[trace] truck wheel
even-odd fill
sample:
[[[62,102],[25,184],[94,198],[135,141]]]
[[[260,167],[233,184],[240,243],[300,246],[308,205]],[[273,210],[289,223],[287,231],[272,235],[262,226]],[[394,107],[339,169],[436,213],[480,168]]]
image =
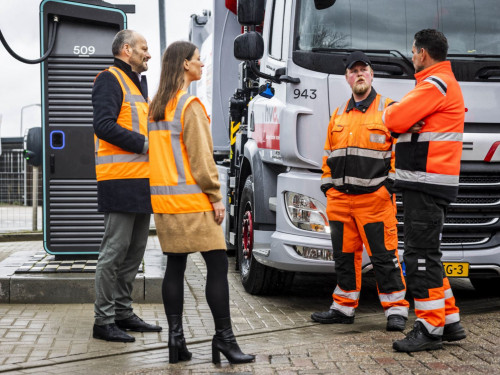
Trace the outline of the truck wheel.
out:
[[[265,294],[278,293],[290,287],[293,281],[293,273],[281,271],[266,266],[256,261],[253,255],[254,215],[254,203],[253,180],[251,175],[246,180],[244,185],[240,202],[241,202],[238,219],[238,261],[242,284],[247,292],[251,294]]]

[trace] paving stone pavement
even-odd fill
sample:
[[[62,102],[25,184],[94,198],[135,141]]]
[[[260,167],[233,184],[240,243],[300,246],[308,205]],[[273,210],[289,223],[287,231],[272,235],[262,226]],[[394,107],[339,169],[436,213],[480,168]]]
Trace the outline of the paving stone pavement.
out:
[[[196,253],[189,257],[186,276],[184,324],[186,339],[194,357],[190,362],[168,365],[167,324],[162,304],[134,304],[136,313],[149,322],[163,325],[164,331],[160,333],[132,333],[136,338],[136,343],[110,343],[92,338],[93,304],[17,305],[0,304],[0,373],[15,374],[206,374],[231,373],[254,374],[500,374],[500,297],[478,295],[466,280],[453,281],[458,304],[462,309],[462,319],[468,333],[467,339],[456,343],[445,344],[444,350],[409,354],[395,353],[392,349],[392,340],[403,337],[402,333],[385,331],[385,318],[376,296],[376,288],[371,277],[365,277],[360,303],[354,325],[321,325],[310,321],[310,312],[328,309],[335,280],[331,275],[298,275],[290,292],[279,296],[251,296],[244,291],[234,268],[234,258],[230,258],[229,278],[233,326],[240,345],[245,352],[257,354],[257,362],[243,365],[231,365],[223,358],[222,365],[211,364],[211,338],[214,328],[209,308],[205,301],[204,290],[206,269],[202,257]],[[159,249],[157,238],[152,236],[147,245]],[[5,249],[14,244],[0,244],[0,254]],[[30,245],[22,243],[19,247],[26,251]],[[31,246],[41,246],[35,242]]]

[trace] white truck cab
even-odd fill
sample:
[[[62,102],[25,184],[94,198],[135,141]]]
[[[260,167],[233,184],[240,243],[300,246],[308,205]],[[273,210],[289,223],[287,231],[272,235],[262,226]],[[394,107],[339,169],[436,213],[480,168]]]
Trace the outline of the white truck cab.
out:
[[[436,28],[444,32],[450,45],[449,59],[464,94],[466,117],[459,197],[449,208],[442,239],[443,262],[448,276],[470,277],[474,285],[480,287],[493,281],[500,285],[500,91],[500,44],[494,41],[500,30],[500,3],[495,0],[483,0],[480,5],[476,0],[427,0],[423,6],[421,1],[359,0],[238,0],[237,18],[242,27],[231,29],[245,32],[235,36],[233,51],[228,50],[227,43],[213,43],[214,53],[221,59],[232,59],[232,52],[239,61],[237,81],[223,71],[211,78],[232,87],[228,122],[212,121],[213,129],[226,129],[227,145],[225,156],[218,159],[221,181],[225,191],[228,216],[224,224],[228,244],[236,249],[243,284],[248,292],[257,294],[275,292],[290,286],[294,272],[335,272],[328,220],[326,216],[326,199],[320,189],[322,155],[329,118],[335,108],[350,99],[351,91],[345,80],[345,59],[353,50],[362,50],[371,58],[375,75],[373,87],[384,96],[398,100],[415,86],[411,52],[414,33],[425,28]],[[220,4],[214,4],[214,22],[234,22],[237,16]],[[401,253],[403,249],[402,204],[398,201],[398,213]],[[222,27],[213,40],[227,40],[229,27]],[[368,256],[363,259],[364,270],[371,270]]]

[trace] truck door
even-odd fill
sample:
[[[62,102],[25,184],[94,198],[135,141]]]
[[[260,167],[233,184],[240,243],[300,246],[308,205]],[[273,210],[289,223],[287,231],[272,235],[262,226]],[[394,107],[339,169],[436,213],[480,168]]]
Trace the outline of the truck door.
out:
[[[97,73],[113,64],[111,45],[115,34],[126,27],[126,14],[120,9],[106,7],[107,3],[93,2],[92,5],[62,0],[43,0],[40,6],[41,40],[42,52],[48,42],[54,16],[58,16],[58,29],[54,50],[48,59],[42,63],[42,121],[43,145],[44,247],[49,254],[97,254],[104,231],[103,214],[97,212],[97,187],[94,164],[93,117],[91,98],[93,81]]]

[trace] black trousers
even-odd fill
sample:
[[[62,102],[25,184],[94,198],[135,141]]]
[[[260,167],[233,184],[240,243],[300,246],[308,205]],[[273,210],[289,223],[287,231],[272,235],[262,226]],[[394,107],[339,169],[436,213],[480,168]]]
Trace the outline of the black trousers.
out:
[[[404,261],[406,265],[407,287],[416,299],[422,299],[429,298],[429,289],[442,287],[445,274],[441,261],[442,255],[440,247],[443,226],[449,202],[441,198],[438,198],[423,192],[411,190],[403,190],[404,220]]]

